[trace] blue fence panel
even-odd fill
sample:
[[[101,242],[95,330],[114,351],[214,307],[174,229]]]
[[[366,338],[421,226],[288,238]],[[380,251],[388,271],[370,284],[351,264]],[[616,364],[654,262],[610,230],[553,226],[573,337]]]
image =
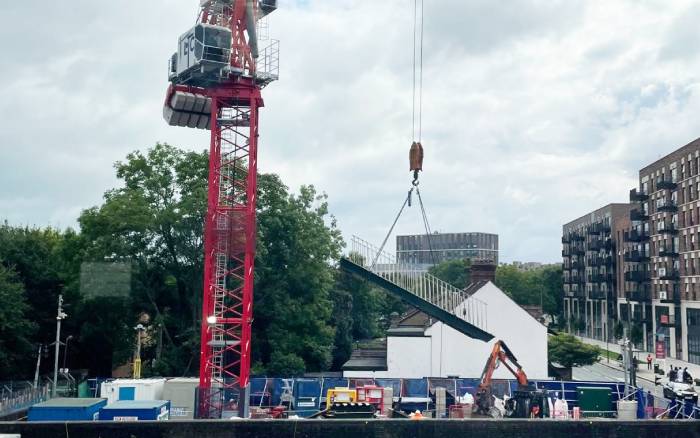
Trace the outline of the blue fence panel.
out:
[[[375,384],[382,387],[386,388],[391,387],[393,391],[393,397],[398,398],[401,394],[401,388],[402,386],[401,379],[375,379]]]
[[[404,397],[420,397],[424,398],[428,397],[428,384],[427,379],[403,379],[402,384],[403,382],[401,396]]]
[[[250,406],[270,406],[272,399],[272,384],[271,380],[263,377],[250,378]]]
[[[290,387],[290,391],[294,386],[294,379],[272,378],[272,405],[277,406],[281,404],[281,397],[284,392],[285,388],[285,381],[287,381]]]

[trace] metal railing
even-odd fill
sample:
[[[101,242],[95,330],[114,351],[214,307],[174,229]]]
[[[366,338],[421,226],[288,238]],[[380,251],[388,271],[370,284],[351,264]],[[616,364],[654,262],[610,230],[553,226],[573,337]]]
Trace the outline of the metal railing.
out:
[[[424,271],[417,265],[396,260],[395,256],[379,251],[379,248],[358,237],[352,236],[349,260],[427,302],[482,330],[487,331],[487,303],[469,295],[462,290]]]
[[[273,81],[279,80],[279,57],[280,55],[279,40],[270,40],[270,44],[261,51],[256,62],[256,78],[262,85],[266,85]]]
[[[35,404],[46,400],[50,398],[50,385],[41,385],[35,388],[28,383],[27,386],[21,389],[16,389],[4,385],[0,394],[0,417],[6,416],[18,411],[24,410]]]

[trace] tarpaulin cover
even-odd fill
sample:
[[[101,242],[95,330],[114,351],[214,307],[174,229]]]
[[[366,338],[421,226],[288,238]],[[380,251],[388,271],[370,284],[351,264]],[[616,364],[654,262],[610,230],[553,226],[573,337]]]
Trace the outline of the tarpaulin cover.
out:
[[[393,396],[396,397],[400,396],[401,392],[401,379],[375,379],[375,385],[386,388],[391,387],[393,390]]]
[[[401,395],[403,397],[428,397],[428,384],[427,379],[403,379],[403,385]]]

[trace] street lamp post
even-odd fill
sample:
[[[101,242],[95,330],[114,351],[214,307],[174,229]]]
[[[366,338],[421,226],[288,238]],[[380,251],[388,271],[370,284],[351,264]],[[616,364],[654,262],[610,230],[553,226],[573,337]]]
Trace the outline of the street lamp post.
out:
[[[134,328],[137,332],[137,344],[136,357],[134,361],[134,365],[133,374],[134,379],[140,379],[141,377],[141,334],[146,328],[141,324],[139,324]]]
[[[63,299],[62,294],[59,294],[58,301],[58,306],[56,319],[57,321],[56,335],[55,348],[54,369],[53,380],[52,393],[52,397],[56,397],[57,386],[58,372],[58,366],[60,350],[60,341],[61,321],[69,315],[63,312]]]

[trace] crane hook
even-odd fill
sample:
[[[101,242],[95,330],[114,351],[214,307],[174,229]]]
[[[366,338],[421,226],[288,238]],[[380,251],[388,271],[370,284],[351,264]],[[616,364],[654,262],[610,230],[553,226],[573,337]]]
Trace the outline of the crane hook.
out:
[[[418,186],[418,177],[419,171],[422,171],[423,160],[424,154],[422,144],[419,142],[413,142],[410,149],[409,153],[410,171],[414,172],[412,185]]]

